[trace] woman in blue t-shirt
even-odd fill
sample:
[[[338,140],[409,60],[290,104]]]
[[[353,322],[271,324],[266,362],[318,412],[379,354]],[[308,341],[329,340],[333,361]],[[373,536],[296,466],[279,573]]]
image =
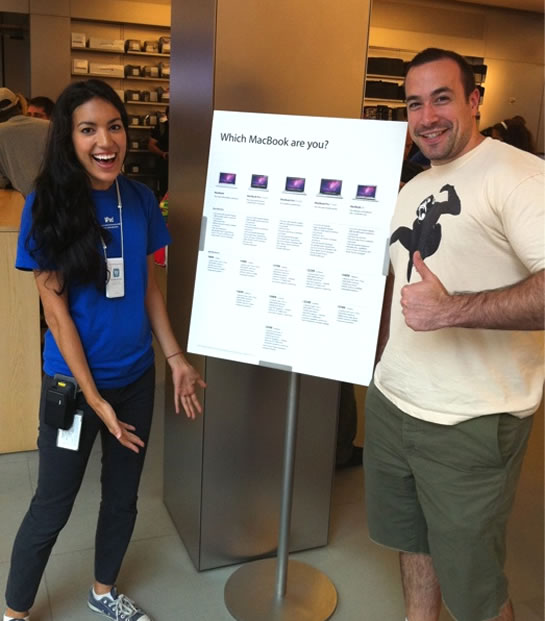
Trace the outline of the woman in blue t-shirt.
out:
[[[113,89],[98,79],[69,85],[57,100],[43,167],[23,210],[16,263],[17,269],[33,270],[48,326],[44,349],[44,375],[40,407],[38,488],[15,540],[6,592],[7,609],[3,620],[27,619],[56,537],[68,520],[95,438],[100,433],[102,445],[102,495],[96,535],[95,580],[89,592],[88,605],[94,611],[112,619],[149,621],[149,617],[130,599],[116,591],[115,582],[134,527],[138,487],[151,425],[155,382],[152,331],[171,366],[176,413],[182,408],[190,419],[202,411],[195,389],[206,386],[196,370],[187,362],[171,328],[162,296],[154,279],[153,252],[171,241],[151,189],[120,175],[126,151],[128,121],[125,107]],[[70,389],[70,381],[54,377],[59,374],[77,381],[75,417],[59,412],[56,394]],[[58,428],[72,424],[70,434]]]

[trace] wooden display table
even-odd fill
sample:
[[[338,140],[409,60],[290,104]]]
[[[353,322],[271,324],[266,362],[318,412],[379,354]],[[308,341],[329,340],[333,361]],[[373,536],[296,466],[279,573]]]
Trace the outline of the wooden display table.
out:
[[[32,273],[22,272],[14,268],[20,217],[24,202],[21,194],[12,190],[0,190],[0,282],[3,289],[0,300],[0,453],[23,451],[36,449],[41,372],[39,298]]]

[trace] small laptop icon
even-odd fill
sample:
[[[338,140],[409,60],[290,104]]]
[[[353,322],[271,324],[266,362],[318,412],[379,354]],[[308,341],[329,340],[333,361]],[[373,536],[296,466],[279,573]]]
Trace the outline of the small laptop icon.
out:
[[[304,194],[305,184],[305,178],[299,177],[286,177],[285,192],[292,193]]]
[[[356,194],[355,199],[362,200],[376,200],[376,195],[377,185],[358,185]]]
[[[252,174],[251,179],[251,189],[266,190],[268,189],[268,176],[264,175]]]
[[[320,185],[319,196],[328,197],[341,198],[342,180],[332,179],[326,179],[322,178]]]
[[[236,185],[236,174],[234,173],[220,172],[219,177],[219,184],[223,186],[230,186],[235,187]]]

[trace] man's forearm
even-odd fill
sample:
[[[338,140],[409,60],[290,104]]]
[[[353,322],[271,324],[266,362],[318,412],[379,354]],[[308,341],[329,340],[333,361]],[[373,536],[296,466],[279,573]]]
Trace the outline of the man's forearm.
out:
[[[543,270],[516,284],[505,288],[474,293],[455,293],[451,295],[445,317],[446,326],[455,327],[516,330],[543,330],[545,319],[545,272]]]
[[[428,331],[452,327],[510,330],[543,330],[545,318],[545,270],[540,271],[517,283],[503,288],[472,293],[472,292],[449,293],[439,279],[427,266],[422,259],[418,251],[413,256],[415,268],[421,277],[421,281],[404,286],[401,290],[401,300],[402,312],[409,327],[416,331]]]

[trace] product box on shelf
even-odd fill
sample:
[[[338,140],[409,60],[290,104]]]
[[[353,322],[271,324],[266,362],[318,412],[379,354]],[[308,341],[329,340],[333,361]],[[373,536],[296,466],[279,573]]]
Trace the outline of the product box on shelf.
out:
[[[119,64],[97,63],[89,63],[89,73],[96,74],[101,76],[120,77],[124,77],[124,66]]]
[[[145,65],[147,66],[143,66],[143,75],[146,77],[158,78],[160,74],[159,66]]]
[[[364,118],[368,119],[383,120],[393,120],[393,109],[387,106],[383,105],[377,105],[375,106],[364,106]]]
[[[71,35],[71,47],[86,48],[87,38],[85,33],[72,32]]]
[[[151,112],[144,116],[144,125],[153,126],[157,125],[158,121],[158,113],[156,112]]]
[[[141,67],[136,65],[126,65],[125,68],[125,75],[128,77],[140,77],[141,75]]]
[[[160,53],[167,54],[165,53],[170,53],[171,49],[171,38],[169,37],[163,36],[159,38],[159,49]]]
[[[132,126],[138,126],[142,125],[141,118],[139,115],[131,114],[128,115],[129,125]]]
[[[481,64],[473,64],[472,67],[475,76],[475,80],[478,82],[484,82],[486,78],[487,72],[487,65]]]
[[[400,92],[399,85],[393,82],[379,81],[375,81],[371,80],[366,82],[365,92],[365,96],[369,98],[383,99],[402,100],[403,96]]]
[[[146,90],[140,91],[141,95],[141,101],[149,103],[154,103],[159,101],[159,97],[157,91],[151,90],[153,91]]]
[[[170,64],[168,63],[160,62],[159,65],[160,76],[164,78],[169,78],[170,76]]]
[[[149,53],[158,53],[159,51],[159,45],[158,41],[146,40],[144,43],[143,47],[143,51]]]
[[[142,101],[142,95],[140,91],[136,90],[126,90],[125,93],[125,101],[128,102],[137,102]]]
[[[140,52],[142,48],[142,45],[140,40],[132,39],[128,39],[125,44],[126,48],[125,48],[127,52],[131,52],[132,51],[136,52]]]
[[[84,59],[72,59],[72,73],[77,74],[87,74],[89,71],[89,64],[88,60]]]
[[[401,121],[406,121],[407,119],[407,111],[405,106],[401,106],[399,107],[394,107],[392,110],[392,120]]]
[[[112,40],[93,37],[89,37],[89,48],[107,51],[124,52],[125,48],[125,41],[121,39]]]
[[[168,103],[170,100],[170,94],[168,89],[165,89],[161,87],[160,86],[157,90],[160,102]]]
[[[376,57],[368,57],[367,66],[367,73],[370,74],[390,76],[403,77],[405,74],[405,65],[403,60],[398,58]]]

